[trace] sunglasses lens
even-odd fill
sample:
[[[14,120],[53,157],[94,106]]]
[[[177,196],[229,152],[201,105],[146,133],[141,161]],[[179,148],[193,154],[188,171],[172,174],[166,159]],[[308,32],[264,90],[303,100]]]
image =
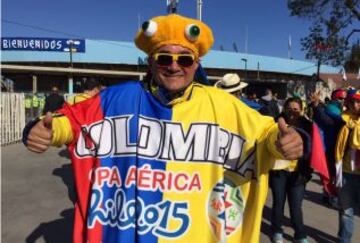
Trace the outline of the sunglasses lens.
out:
[[[163,66],[168,66],[172,64],[173,58],[172,56],[168,55],[159,55],[158,54],[157,59],[156,61],[158,65]]]
[[[194,61],[193,57],[191,56],[179,56],[177,62],[180,66],[187,67],[189,67],[193,65]]]
[[[156,56],[156,61],[159,66],[170,66],[175,59],[176,61],[176,57],[174,54],[174,56],[170,54],[160,54]],[[185,56],[180,55],[178,56],[177,57],[177,64],[183,67],[189,67],[193,65],[194,61],[194,57],[193,56],[183,55]]]

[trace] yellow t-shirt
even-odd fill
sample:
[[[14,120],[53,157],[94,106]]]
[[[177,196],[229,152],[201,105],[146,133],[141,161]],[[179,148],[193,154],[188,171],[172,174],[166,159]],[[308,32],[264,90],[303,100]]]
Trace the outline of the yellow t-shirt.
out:
[[[88,99],[92,97],[91,96],[85,93],[80,93],[82,94],[73,95],[75,96],[70,96],[67,100],[68,103],[72,105]]]
[[[296,171],[297,164],[297,160],[290,160],[276,159],[275,162],[275,166],[274,164],[273,170],[286,170],[290,172],[292,172]]]

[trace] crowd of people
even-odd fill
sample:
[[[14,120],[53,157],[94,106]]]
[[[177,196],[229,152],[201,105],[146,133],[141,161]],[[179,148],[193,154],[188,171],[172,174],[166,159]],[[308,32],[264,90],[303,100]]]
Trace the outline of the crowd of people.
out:
[[[237,74],[227,74],[214,85],[232,94],[240,99],[249,106],[254,108],[264,115],[271,116],[276,120],[280,117],[284,118],[287,124],[303,130],[311,136],[314,132],[314,125],[320,129],[321,146],[311,148],[311,153],[324,153],[329,180],[328,184],[324,186],[323,202],[327,205],[339,209],[339,230],[338,235],[341,242],[350,242],[354,227],[353,222],[354,212],[360,208],[360,192],[358,187],[360,179],[360,158],[357,153],[360,154],[357,141],[360,137],[354,129],[359,125],[360,109],[360,91],[350,87],[337,89],[333,91],[330,98],[320,99],[321,91],[314,92],[310,95],[308,104],[299,97],[290,97],[286,99],[281,114],[277,100],[273,97],[271,89],[267,89],[261,99],[252,98],[249,102],[241,90],[249,85],[241,81]],[[314,171],[312,167],[311,156],[295,161],[285,161],[281,159],[275,160],[274,166],[270,172],[269,185],[272,191],[273,202],[271,220],[273,234],[272,241],[278,243],[283,242],[282,222],[285,202],[287,197],[290,211],[291,222],[294,229],[294,239],[298,242],[307,242],[302,213],[302,201],[304,197],[306,184],[311,178]]]
[[[71,155],[77,198],[75,212],[73,242],[156,242],[160,240],[176,240],[183,242],[259,242],[262,209],[270,186],[273,197],[271,224],[273,233],[272,242],[282,243],[282,221],[285,202],[288,198],[295,242],[308,243],[302,215],[302,202],[306,186],[313,172],[319,172],[314,163],[325,163],[327,172],[321,171],[324,176],[324,196],[332,199],[338,197],[339,209],[339,239],[343,242],[350,242],[354,226],[353,222],[354,212],[360,201],[360,90],[335,90],[328,104],[322,103],[317,92],[313,94],[307,112],[300,97],[289,97],[281,111],[270,89],[258,100],[253,94],[243,98],[242,89],[248,85],[241,81],[237,74],[227,74],[212,87],[196,82],[195,74],[200,67],[200,59],[208,52],[214,41],[211,29],[204,22],[174,14],[152,18],[144,23],[135,38],[135,45],[148,55],[149,71],[145,82],[129,81],[101,90],[96,84],[92,85],[96,90],[80,101],[66,102],[61,109],[49,112],[45,116],[30,122],[24,130],[23,141],[29,150],[39,153],[45,152],[51,146],[67,145]],[[324,159],[319,161],[321,154]]]

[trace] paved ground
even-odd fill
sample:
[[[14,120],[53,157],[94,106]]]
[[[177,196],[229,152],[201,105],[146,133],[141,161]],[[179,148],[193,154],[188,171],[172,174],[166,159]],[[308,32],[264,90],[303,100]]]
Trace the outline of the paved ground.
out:
[[[55,243],[71,242],[72,220],[74,213],[71,200],[72,192],[68,190],[72,185],[71,169],[66,154],[62,149],[53,148],[43,156],[28,152],[21,144],[17,144],[2,147],[2,231],[1,241],[6,243],[37,242]],[[304,219],[311,242],[322,242],[327,243],[336,242],[337,222],[337,211],[321,205],[321,188],[316,180],[308,184],[306,199],[303,204],[304,214]],[[261,239],[261,243],[270,242],[268,237],[270,226],[269,220],[271,200],[270,195],[264,211]],[[290,226],[288,210],[286,208],[285,221],[285,238],[291,242],[293,232]],[[355,220],[355,233],[353,242],[360,242],[360,230],[360,220],[358,215]]]

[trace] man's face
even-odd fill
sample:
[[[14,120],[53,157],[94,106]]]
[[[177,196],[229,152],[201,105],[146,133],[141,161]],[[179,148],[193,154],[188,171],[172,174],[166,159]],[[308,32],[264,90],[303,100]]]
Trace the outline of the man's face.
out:
[[[285,114],[286,114],[288,118],[292,119],[296,119],[300,117],[301,115],[301,109],[300,105],[296,102],[290,102],[285,109]]]
[[[59,91],[57,87],[53,87],[52,90],[53,95],[54,94],[58,94]]]
[[[154,59],[155,55],[160,53],[173,54],[194,54],[191,50],[178,45],[166,45],[159,48],[149,59],[149,65],[154,78],[158,85],[163,87],[171,93],[176,93],[185,89],[193,80],[195,72],[198,67],[199,63],[198,59],[195,56],[195,60],[192,65],[186,66],[180,65],[177,61],[173,61],[168,65],[161,65]]]
[[[344,105],[344,103],[345,99],[340,99],[342,98],[336,100],[341,104],[341,107],[345,106]]]
[[[273,95],[272,91],[269,89],[268,88],[265,92],[265,95],[270,95],[271,98]]]
[[[346,97],[346,93],[343,94],[345,95],[342,95],[336,98],[336,102],[337,101],[340,103],[342,104],[340,105],[344,105],[344,102]]]
[[[352,101],[350,107],[349,105],[350,111],[353,115],[355,115],[360,116],[360,100],[355,99],[355,100]]]
[[[238,98],[241,98],[242,94],[241,96],[241,90],[238,90],[231,93],[231,94]]]

